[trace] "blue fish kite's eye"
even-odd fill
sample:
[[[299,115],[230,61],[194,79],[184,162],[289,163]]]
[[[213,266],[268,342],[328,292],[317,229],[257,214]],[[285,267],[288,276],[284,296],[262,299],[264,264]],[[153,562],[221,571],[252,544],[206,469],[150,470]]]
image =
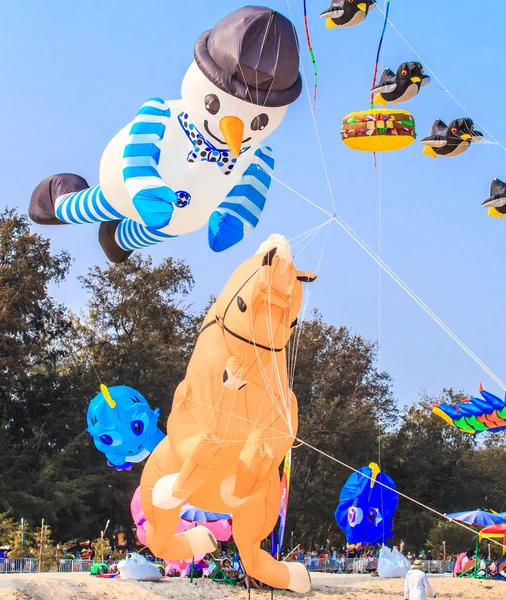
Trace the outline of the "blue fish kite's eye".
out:
[[[139,436],[143,433],[144,429],[144,425],[143,421],[139,420],[136,420],[131,423],[131,428],[134,434],[138,436]]]
[[[112,437],[110,435],[104,434],[105,435],[101,435],[100,438],[99,438],[102,443],[108,446],[112,445],[113,441]]]

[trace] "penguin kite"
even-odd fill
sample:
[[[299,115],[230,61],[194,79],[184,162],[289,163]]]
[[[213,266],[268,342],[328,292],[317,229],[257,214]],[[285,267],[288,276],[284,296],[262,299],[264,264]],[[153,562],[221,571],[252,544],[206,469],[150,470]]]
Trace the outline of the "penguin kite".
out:
[[[421,140],[421,144],[425,146],[423,154],[435,158],[438,156],[449,157],[457,156],[465,152],[470,146],[472,142],[480,142],[483,138],[483,133],[474,130],[474,124],[471,118],[461,118],[453,121],[447,126],[444,122],[438,119],[434,123],[429,136]]]
[[[33,221],[42,225],[100,223],[99,240],[109,260],[118,263],[124,262],[133,251],[208,226],[208,242],[212,250],[218,252],[228,249],[246,237],[258,223],[266,201],[274,165],[273,152],[261,142],[281,124],[289,105],[298,98],[302,89],[297,38],[293,24],[278,12],[262,6],[246,6],[231,13],[198,38],[194,48],[194,60],[183,78],[180,100],[149,99],[140,109],[135,119],[120,131],[108,144],[101,158],[99,185],[90,188],[86,180],[77,175],[61,174],[46,179],[37,186],[31,198],[29,214]]]
[[[376,0],[332,0],[330,7],[321,13],[320,18],[326,18],[326,29],[349,27],[357,25],[363,22],[369,13],[377,7]]]
[[[502,181],[498,179],[494,179],[491,184],[490,189],[490,197],[485,200],[482,204],[483,208],[488,208],[488,216],[493,217],[504,218],[506,211],[506,184]]]
[[[389,69],[385,69],[381,76],[379,84],[370,91],[375,95],[374,104],[386,105],[390,102],[394,104],[398,104],[412,99],[417,95],[421,87],[429,84],[431,80],[429,76],[424,74],[423,66],[418,62],[406,62],[401,64],[395,73]]]

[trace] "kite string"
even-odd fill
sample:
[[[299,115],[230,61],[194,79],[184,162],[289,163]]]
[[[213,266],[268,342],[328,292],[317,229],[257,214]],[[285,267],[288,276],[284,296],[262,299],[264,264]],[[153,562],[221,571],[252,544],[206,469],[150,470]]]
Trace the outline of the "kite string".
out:
[[[319,134],[314,112],[310,110],[312,118],[328,189],[334,211],[333,215],[274,176],[272,178],[319,210],[332,217],[345,232],[370,255],[391,278],[454,340],[496,383],[506,390],[506,386],[452,331],[396,274],[387,264],[370,249],[342,218],[336,215],[334,196],[327,168],[326,160]],[[311,109],[311,103],[304,66],[301,61],[301,68],[303,75],[308,101]],[[423,62],[421,58],[409,44],[393,24],[389,21],[391,25],[417,57]],[[287,0],[287,6],[294,31],[293,18],[290,1]],[[491,138],[497,141],[480,123],[476,121]],[[429,69],[445,90],[450,93],[436,76],[433,71]],[[461,107],[459,102],[450,94]],[[468,115],[470,113],[462,107]],[[504,146],[497,142],[505,150]],[[381,13],[386,14],[379,8]],[[298,47],[299,52],[300,56],[300,47]]]
[[[378,178],[378,255],[381,260],[382,254],[382,170],[383,166],[380,153],[379,159]],[[382,270],[378,264],[378,376],[380,393],[382,396],[381,379],[381,353],[382,349],[381,330],[381,310],[382,306],[381,301],[381,280]],[[376,80],[378,69],[378,65],[381,57],[381,66],[383,70],[384,64],[383,55],[381,55],[381,47],[384,38],[388,17],[390,5],[390,0],[385,0],[385,18],[376,60],[375,72],[373,77],[372,90],[376,85]],[[381,472],[382,469],[382,425],[381,416],[378,419],[378,465]],[[382,514],[384,514],[383,488],[380,486],[380,502]],[[383,543],[385,543],[385,521],[383,518],[382,523]],[[371,91],[371,107],[374,108],[374,95]],[[376,153],[374,153],[375,169],[376,167]]]
[[[427,305],[416,293],[412,291],[402,279],[375,253],[339,215],[333,215],[273,175],[272,178],[280,184],[313,206],[333,219],[388,275],[447,333],[503,390],[506,390],[506,386],[496,374],[475,354],[471,350]]]
[[[304,17],[304,21],[306,37],[309,53],[312,61],[314,74],[314,84],[313,107],[313,113],[316,109],[317,89],[317,70],[315,57],[311,42],[308,23],[307,11],[306,0],[303,0]]]
[[[312,119],[319,148],[322,164],[332,205],[333,211],[336,210],[334,197],[326,162],[324,152],[319,133],[319,130],[316,121],[315,114],[312,107],[308,84],[306,74],[303,63],[299,45],[297,45],[303,77],[305,90],[309,105]],[[286,0],[288,10],[294,34],[297,37],[293,16],[290,3],[290,0]]]
[[[309,448],[336,463],[364,477],[388,490],[397,494],[407,500],[437,515],[437,516],[449,521],[473,533],[473,535],[477,535],[477,531],[461,522],[452,519],[446,516],[446,514],[439,511],[391,487],[377,479],[373,480],[373,478],[355,468],[308,443],[297,437],[294,440]],[[490,538],[486,538],[493,542],[497,545],[502,547],[502,544]]]
[[[310,237],[310,238],[306,243],[301,250],[300,250],[295,254],[293,258],[296,259],[312,242],[321,230],[332,222],[332,218],[329,218],[328,220],[318,227]]]
[[[390,0],[386,0],[386,9],[384,13],[385,18],[381,35],[377,51],[376,59],[373,78],[371,89],[372,89],[376,86],[376,82],[379,65],[379,61],[384,38],[388,22],[388,18],[390,6]],[[374,93],[375,92],[371,91],[370,104],[370,108],[374,110]]]

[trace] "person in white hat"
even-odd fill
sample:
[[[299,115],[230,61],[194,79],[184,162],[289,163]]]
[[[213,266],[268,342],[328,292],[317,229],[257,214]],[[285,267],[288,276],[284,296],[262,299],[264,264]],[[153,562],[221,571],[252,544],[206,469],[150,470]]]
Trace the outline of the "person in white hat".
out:
[[[423,570],[423,564],[421,560],[415,560],[405,579],[405,583],[404,594],[405,600],[426,600],[426,590],[435,599],[436,594],[433,590],[426,575]]]

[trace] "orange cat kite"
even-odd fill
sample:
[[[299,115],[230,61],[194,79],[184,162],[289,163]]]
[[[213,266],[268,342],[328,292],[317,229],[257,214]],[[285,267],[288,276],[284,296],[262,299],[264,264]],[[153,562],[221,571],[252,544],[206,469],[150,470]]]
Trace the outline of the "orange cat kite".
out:
[[[216,549],[216,541],[207,528],[200,527],[176,534],[181,504],[185,501],[205,510],[232,514],[233,535],[247,574],[269,585],[305,594],[310,588],[309,574],[301,563],[278,562],[260,547],[260,543],[271,532],[278,518],[280,506],[280,487],[279,466],[293,442],[297,432],[297,401],[289,386],[286,346],[297,320],[303,296],[302,281],[309,282],[316,278],[316,274],[297,271],[292,261],[289,243],[282,235],[272,235],[260,247],[257,253],[236,270],[205,318],[185,378],[177,388],[167,427],[167,437],[155,448],[144,469],[141,482],[142,505],[148,524],[146,542],[154,554],[165,559],[181,560]]]

